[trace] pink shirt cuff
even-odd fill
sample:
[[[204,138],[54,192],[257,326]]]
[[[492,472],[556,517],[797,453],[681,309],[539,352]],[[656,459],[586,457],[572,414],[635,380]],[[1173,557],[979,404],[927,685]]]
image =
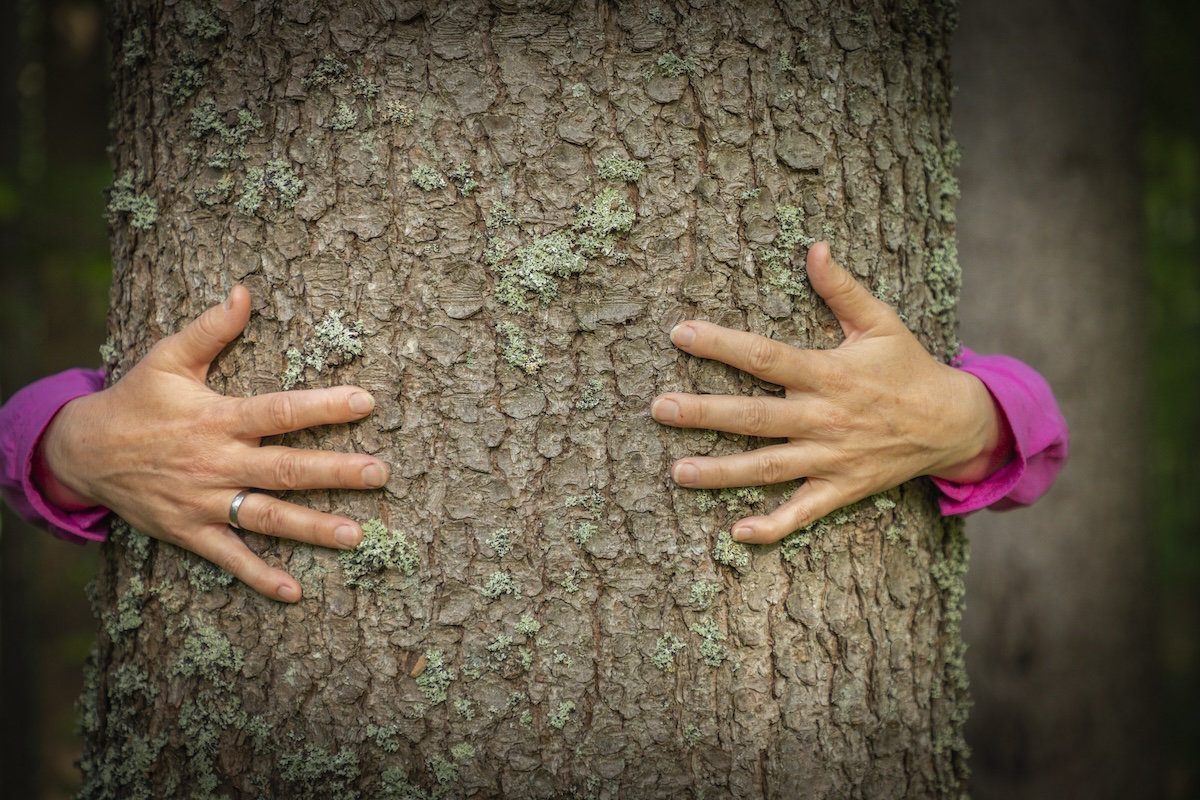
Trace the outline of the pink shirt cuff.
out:
[[[106,538],[108,509],[99,506],[73,511],[68,511],[51,504],[34,481],[35,460],[41,439],[53,418],[62,407],[75,398],[99,391],[103,386],[104,370],[73,369],[42,379],[20,390],[0,410],[0,495],[23,519],[60,537],[72,542],[101,541]]]
[[[1067,460],[1069,436],[1068,430],[1049,385],[1034,369],[1013,358],[1001,355],[978,355],[965,348],[956,367],[979,378],[995,399],[1013,434],[1014,458],[994,474],[976,484],[963,484],[936,478],[931,479],[942,494],[939,503],[943,515],[965,514],[984,508],[1003,510],[1032,504],[1049,490]]]

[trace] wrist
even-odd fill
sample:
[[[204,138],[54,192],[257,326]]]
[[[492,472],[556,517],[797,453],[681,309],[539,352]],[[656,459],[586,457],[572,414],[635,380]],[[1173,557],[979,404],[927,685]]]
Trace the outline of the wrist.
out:
[[[958,443],[962,447],[948,466],[931,473],[931,476],[962,484],[980,483],[1007,465],[1015,456],[1015,440],[1005,414],[983,382],[972,374],[954,369],[963,387],[959,404],[966,411]]]
[[[67,466],[73,461],[69,453],[72,436],[72,420],[78,409],[78,405],[86,400],[86,395],[70,401],[57,412],[45,429],[35,450],[32,463],[32,480],[51,504],[70,513],[98,506],[98,502],[89,498],[81,481],[75,480]]]

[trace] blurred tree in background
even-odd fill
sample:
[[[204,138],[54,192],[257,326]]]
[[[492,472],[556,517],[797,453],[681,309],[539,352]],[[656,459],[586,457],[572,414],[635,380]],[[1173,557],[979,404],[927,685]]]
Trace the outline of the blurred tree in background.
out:
[[[104,4],[99,0],[23,0],[0,3],[0,380],[0,399],[42,376],[74,366],[99,365],[97,347],[103,340],[110,267],[103,191],[112,178],[106,154],[109,90]],[[25,526],[5,507],[0,538],[0,688],[0,792],[6,798],[57,798],[69,796],[78,782],[74,703],[82,682],[81,667],[95,628],[83,590],[94,571],[96,550],[73,546]]]

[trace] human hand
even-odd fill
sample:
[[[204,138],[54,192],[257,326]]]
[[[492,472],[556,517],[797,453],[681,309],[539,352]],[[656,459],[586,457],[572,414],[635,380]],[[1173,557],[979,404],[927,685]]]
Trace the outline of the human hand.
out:
[[[366,417],[375,405],[368,392],[353,386],[276,393],[246,398],[225,397],[208,389],[205,382],[211,361],[242,332],[251,314],[249,292],[235,286],[223,306],[213,306],[179,333],[159,341],[143,359],[111,388],[71,401],[58,412],[42,439],[40,455],[51,475],[45,488],[52,502],[62,505],[103,505],[146,534],[189,550],[215,563],[266,596],[293,603],[301,598],[300,584],[286,572],[270,567],[252,551],[229,524],[231,500],[243,489],[294,490],[323,488],[372,489],[384,486],[390,474],[386,464],[370,456],[259,445],[262,438],[320,425],[349,422]],[[309,509],[260,493],[251,493],[243,501],[237,519],[242,529],[340,549],[354,548],[363,540],[361,527],[350,519]]]
[[[734,540],[769,544],[839,508],[924,474],[966,483],[978,482],[1002,467],[1012,457],[1011,435],[990,393],[977,377],[937,362],[928,354],[891,308],[876,298],[831,259],[828,246],[820,242],[808,250],[807,267],[810,284],[835,313],[846,339],[834,350],[801,350],[761,336],[699,321],[684,321],[671,331],[672,342],[689,354],[724,362],[784,388],[784,397],[744,397],[666,393],[651,402],[653,419],[674,427],[703,428],[788,441],[740,454],[679,459],[670,473],[676,484],[692,489],[761,485],[805,479],[790,498],[768,515],[743,518],[731,527]]]

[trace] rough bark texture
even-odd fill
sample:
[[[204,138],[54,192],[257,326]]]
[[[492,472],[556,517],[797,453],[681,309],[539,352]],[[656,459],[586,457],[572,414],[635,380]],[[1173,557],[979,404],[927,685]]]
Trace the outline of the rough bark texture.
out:
[[[372,561],[248,535],[252,547],[300,577],[307,599],[293,608],[265,600],[188,555],[123,530],[107,548],[97,587],[102,622],[90,695],[84,698],[86,796],[489,797],[905,797],[958,796],[966,779],[961,729],[967,702],[959,625],[965,552],[959,527],[938,517],[930,489],[920,482],[864,502],[776,546],[746,550],[718,539],[738,509],[779,502],[779,490],[718,495],[675,489],[665,477],[670,460],[688,453],[732,453],[753,444],[737,437],[661,429],[648,418],[647,402],[661,390],[770,391],[725,367],[680,356],[666,334],[681,319],[700,317],[811,347],[835,347],[841,332],[803,280],[804,235],[831,239],[836,255],[897,308],[939,357],[953,352],[956,291],[946,46],[953,10],[933,3],[807,4],[346,3],[120,4],[115,15],[117,184],[114,188],[114,373],[242,281],[256,299],[251,327],[214,368],[212,386],[236,394],[353,381],[375,392],[380,404],[368,422],[288,438],[291,443],[375,453],[393,466],[392,482],[376,494],[310,493],[300,501],[357,515],[380,535]]]
[[[1147,494],[1146,274],[1139,234],[1142,196],[1136,169],[1137,90],[1128,33],[1136,28],[1133,3],[1019,2],[996,0],[966,7],[954,48],[960,89],[954,118],[963,146],[962,254],[966,277],[963,302],[964,342],[976,349],[1011,353],[1040,368],[1054,387],[1072,431],[1072,460],[1049,496],[1028,511],[974,517],[968,522],[975,558],[966,628],[977,707],[967,734],[974,748],[972,793],[976,798],[1159,797],[1162,776],[1156,743],[1150,519]]]

